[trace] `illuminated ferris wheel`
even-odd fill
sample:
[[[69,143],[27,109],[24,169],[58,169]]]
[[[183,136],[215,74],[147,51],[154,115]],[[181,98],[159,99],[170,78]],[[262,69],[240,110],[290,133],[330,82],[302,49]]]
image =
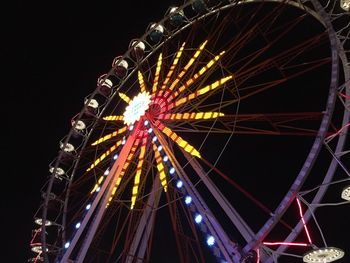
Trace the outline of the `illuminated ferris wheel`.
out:
[[[273,0],[269,1],[249,0],[244,1],[192,0],[181,6],[171,6],[161,21],[149,25],[144,35],[131,41],[127,52],[113,60],[112,69],[98,79],[96,90],[85,98],[83,110],[72,118],[72,127],[67,136],[62,139],[58,156],[50,166],[50,177],[43,189],[43,201],[34,217],[36,225],[30,245],[34,255],[30,262],[294,262],[331,262],[342,258],[350,251],[332,244],[321,226],[322,217],[318,211],[331,208],[332,213],[350,203],[350,173],[344,161],[349,151],[346,139],[349,123],[350,78],[349,55],[350,50],[349,1],[321,1],[313,0],[297,1]]]

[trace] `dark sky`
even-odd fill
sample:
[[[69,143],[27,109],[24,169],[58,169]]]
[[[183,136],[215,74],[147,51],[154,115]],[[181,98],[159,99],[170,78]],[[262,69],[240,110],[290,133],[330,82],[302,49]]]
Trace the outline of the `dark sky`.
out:
[[[6,165],[5,181],[10,187],[4,186],[1,202],[5,249],[1,262],[26,262],[29,256],[29,244],[34,214],[39,207],[40,190],[48,175],[48,166],[57,155],[59,142],[70,130],[70,118],[80,111],[83,105],[84,97],[95,89],[97,78],[110,69],[113,58],[127,50],[130,40],[140,36],[144,33],[149,23],[161,19],[169,4],[165,1],[101,1],[91,4],[85,1],[56,1],[52,2],[40,1],[33,2],[17,1],[8,10],[11,17],[4,26],[5,34],[4,38],[5,46],[1,52],[2,61],[6,66],[4,78],[10,80],[6,86],[2,105],[5,119],[2,127],[6,137],[2,147]]]
[[[4,164],[6,168],[3,174],[5,181],[2,192],[1,205],[2,209],[4,250],[1,261],[8,262],[25,262],[28,258],[33,216],[40,202],[40,190],[48,175],[48,166],[57,155],[59,142],[70,130],[70,118],[80,111],[83,105],[84,97],[95,89],[97,78],[110,69],[113,58],[127,50],[130,40],[143,35],[149,23],[160,20],[170,4],[179,4],[183,1],[100,1],[91,5],[85,1],[61,1],[51,2],[39,1],[33,2],[17,1],[11,9],[12,17],[5,25],[6,44],[1,54],[6,70],[3,77],[6,84],[2,88],[6,95],[2,99],[4,121],[3,126],[3,153],[6,157]]]

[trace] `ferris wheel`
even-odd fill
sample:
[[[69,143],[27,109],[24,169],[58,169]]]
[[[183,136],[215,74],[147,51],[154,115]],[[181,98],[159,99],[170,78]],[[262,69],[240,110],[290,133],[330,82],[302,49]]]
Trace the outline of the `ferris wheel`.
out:
[[[345,161],[348,156],[347,132],[350,125],[350,69],[348,60],[350,50],[349,1],[291,0],[243,0],[239,1],[219,0],[193,0],[178,6],[170,6],[163,19],[148,26],[145,34],[130,41],[129,49],[122,55],[114,57],[110,71],[98,78],[96,90],[84,98],[83,109],[71,119],[72,129],[60,142],[58,156],[49,166],[50,177],[43,187],[43,201],[34,217],[35,227],[30,246],[34,254],[31,262],[287,262],[330,262],[344,259],[350,248],[333,246],[320,223],[329,220],[321,211],[328,208],[333,212],[350,204],[350,174]]]

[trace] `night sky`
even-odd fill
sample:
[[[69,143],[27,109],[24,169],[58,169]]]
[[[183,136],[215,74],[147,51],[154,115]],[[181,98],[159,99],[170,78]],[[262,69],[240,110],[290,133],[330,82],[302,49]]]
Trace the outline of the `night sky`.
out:
[[[170,4],[179,5],[182,1],[164,1],[151,0],[147,1],[102,1],[92,4],[82,1],[59,1],[53,2],[37,1],[33,2],[17,1],[9,12],[13,13],[12,19],[5,23],[5,47],[0,54],[6,70],[3,76],[5,83],[2,88],[6,95],[2,97],[3,116],[5,119],[2,125],[3,135],[2,152],[5,157],[2,166],[6,165],[2,175],[4,179],[1,202],[2,212],[2,228],[3,252],[1,262],[26,262],[30,254],[29,244],[33,225],[33,216],[38,208],[41,197],[40,189],[48,177],[48,166],[57,155],[59,148],[59,141],[68,133],[71,126],[70,119],[82,109],[84,98],[95,89],[97,77],[110,70],[113,58],[127,50],[130,40],[143,35],[149,23],[160,20]],[[350,253],[349,248],[342,248]],[[343,240],[340,244],[347,244]]]

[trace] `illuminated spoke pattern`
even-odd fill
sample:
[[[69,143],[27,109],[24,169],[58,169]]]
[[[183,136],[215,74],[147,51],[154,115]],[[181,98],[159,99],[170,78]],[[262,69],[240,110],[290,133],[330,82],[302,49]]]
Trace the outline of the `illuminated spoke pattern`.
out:
[[[325,16],[311,6],[318,1],[273,1],[269,3],[254,0],[249,3],[224,1],[192,1],[187,5],[170,8],[164,20],[151,25],[145,35],[130,43],[128,52],[114,59],[111,71],[99,77],[96,91],[86,98],[83,111],[72,119],[72,129],[65,143],[60,143],[60,155],[54,167],[50,167],[51,178],[43,207],[48,218],[52,198],[60,198],[60,215],[63,231],[58,231],[57,241],[52,248],[60,248],[54,262],[83,262],[86,257],[95,262],[153,262],[158,256],[159,244],[167,233],[163,229],[173,229],[169,250],[177,250],[178,262],[215,262],[210,257],[216,258],[217,262],[269,262],[281,256],[294,256],[306,262],[330,262],[344,256],[343,250],[329,247],[313,210],[321,206],[320,201],[329,186],[337,166],[345,157],[343,136],[348,132],[348,116],[338,114],[348,100],[348,70],[340,71],[341,64],[346,65],[343,52],[337,54],[338,32],[333,32]],[[41,258],[51,257],[51,244],[45,241],[46,234],[41,233],[44,246],[32,239],[31,246],[40,261],[48,261]],[[305,187],[304,182],[319,186],[313,197],[297,194]],[[342,203],[348,203],[349,189],[348,181],[342,181]],[[331,154],[325,163],[321,158],[325,145]],[[39,224],[55,224],[44,217],[38,220]],[[212,253],[205,258],[203,243]],[[254,228],[248,218],[256,214]],[[295,199],[299,210],[290,206]],[[165,210],[169,211],[167,220],[163,220]],[[333,6],[327,4],[322,13]],[[298,212],[297,218],[287,216]],[[62,188],[60,182],[68,182]],[[331,74],[322,74],[331,70]],[[298,251],[304,251],[304,257]]]
[[[172,113],[165,114],[161,114],[159,115],[159,119],[164,120],[190,120],[207,119],[211,119],[224,116],[224,114],[219,112],[200,112],[196,113],[192,112],[193,113],[180,113],[170,114]]]
[[[136,170],[136,174],[134,180],[134,184],[132,192],[131,205],[131,209],[133,209],[135,204],[139,188],[140,180],[140,179],[142,172],[143,164],[146,152],[146,144],[147,140],[144,140],[144,142],[140,148],[140,153],[138,159],[137,167]]]
[[[125,127],[124,127],[120,128],[120,129],[116,131],[106,135],[96,141],[91,144],[93,146],[94,146],[103,142],[112,138],[113,137],[115,137],[125,132],[128,129]]]
[[[176,113],[171,110],[200,96],[216,89],[223,85],[233,78],[232,76],[224,77],[195,91],[187,96],[177,99],[185,90],[193,85],[207,70],[211,68],[221,59],[225,52],[223,51],[218,55],[211,59],[197,72],[186,80],[184,85],[176,89],[177,86],[203,51],[209,41],[204,41],[194,53],[187,63],[176,77],[171,81],[173,74],[176,70],[179,60],[184,52],[185,42],[181,45],[163,82],[160,84],[160,73],[162,69],[163,61],[163,53],[159,55],[153,79],[153,84],[149,89],[152,93],[148,93],[143,74],[140,70],[137,74],[140,93],[131,99],[127,94],[117,92],[121,99],[128,104],[123,115],[114,115],[102,117],[106,121],[123,121],[126,125],[116,131],[103,136],[91,144],[94,146],[103,143],[104,143],[117,136],[126,132],[128,126],[137,126],[138,141],[142,140],[143,142],[140,147],[131,199],[131,210],[135,206],[140,184],[140,179],[142,172],[147,145],[149,133],[147,129],[158,129],[169,138],[178,146],[193,156],[201,158],[199,151],[180,136],[160,121],[174,121],[185,120],[189,121],[200,120],[212,120],[224,116],[224,113],[218,112],[182,112]],[[157,146],[155,143],[156,137],[152,139],[151,148],[154,152],[155,162],[160,181],[163,187],[164,191],[167,191],[167,185],[166,172],[160,152],[162,146]],[[138,144],[135,144],[128,156],[125,164],[109,199],[108,204],[112,201],[114,195],[138,148]],[[89,171],[98,165],[108,156],[117,150],[119,146],[127,140],[127,134],[126,137],[120,140],[96,159],[86,171]],[[98,188],[104,178],[101,176],[91,192],[95,192]],[[143,122],[139,125],[138,126],[138,122]]]
[[[95,167],[100,163],[107,157],[114,152],[115,152],[119,145],[120,146],[125,140],[124,138],[120,140],[106,151],[100,156],[96,159],[95,160],[87,170],[88,171],[89,171]]]
[[[114,195],[115,195],[118,188],[124,175],[126,172],[137,149],[138,144],[135,144],[132,148],[129,155],[128,156],[125,163],[124,164],[120,174],[119,175],[116,182],[115,186],[114,186],[111,194],[108,200],[106,207],[108,207],[111,202],[112,202]]]

